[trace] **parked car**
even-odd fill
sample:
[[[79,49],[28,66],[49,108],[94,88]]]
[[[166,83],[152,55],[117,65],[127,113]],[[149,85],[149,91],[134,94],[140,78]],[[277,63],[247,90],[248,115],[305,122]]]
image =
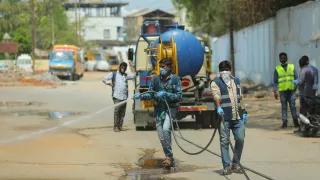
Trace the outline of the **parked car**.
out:
[[[111,67],[108,62],[104,60],[99,60],[101,61],[97,61],[96,66],[96,70],[103,71],[110,71],[111,69]]]
[[[85,70],[88,71],[94,71],[96,69],[96,65],[97,61],[95,60],[89,60],[91,61],[86,61],[85,64]]]
[[[0,72],[4,72],[9,70],[9,66],[7,64],[0,62]]]
[[[23,70],[27,72],[33,72],[32,65],[33,67],[33,64],[31,56],[27,54],[22,54],[19,56],[18,57],[16,61],[16,65],[18,69]]]

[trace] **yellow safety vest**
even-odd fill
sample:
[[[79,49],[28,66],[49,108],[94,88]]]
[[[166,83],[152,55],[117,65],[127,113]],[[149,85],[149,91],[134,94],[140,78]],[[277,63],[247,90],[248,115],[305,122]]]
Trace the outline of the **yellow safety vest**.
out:
[[[294,79],[294,64],[288,64],[287,66],[287,70],[284,69],[281,65],[277,65],[276,68],[276,70],[278,74],[278,91],[294,90],[295,86],[293,82],[292,82]]]

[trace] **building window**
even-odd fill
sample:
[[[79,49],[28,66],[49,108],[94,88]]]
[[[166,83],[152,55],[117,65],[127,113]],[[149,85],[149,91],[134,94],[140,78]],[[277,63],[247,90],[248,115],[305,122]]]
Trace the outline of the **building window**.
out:
[[[118,26],[117,29],[117,37],[118,39],[122,37],[122,27]]]
[[[97,17],[101,17],[104,16],[103,13],[103,8],[98,8],[96,9],[97,15]]]
[[[104,29],[103,34],[104,39],[108,39],[106,40],[110,39],[110,29]]]
[[[92,16],[92,13],[91,8],[85,8],[85,16],[90,16],[88,17]]]
[[[120,8],[118,7],[111,7],[110,10],[110,16],[120,16]]]

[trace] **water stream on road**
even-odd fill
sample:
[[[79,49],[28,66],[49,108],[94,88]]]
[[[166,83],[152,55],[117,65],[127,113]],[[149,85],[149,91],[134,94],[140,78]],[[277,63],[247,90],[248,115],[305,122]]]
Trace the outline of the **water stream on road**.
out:
[[[98,111],[92,113],[87,115],[82,116],[76,119],[70,120],[56,126],[50,128],[42,129],[28,133],[20,135],[16,137],[11,138],[2,140],[0,140],[0,144],[8,144],[13,143],[24,140],[37,137],[46,133],[57,131],[57,130],[67,126],[70,126],[74,124],[79,123],[85,120],[91,120],[94,118],[91,118],[105,111],[113,108],[120,105],[128,102],[131,98],[128,98],[128,99],[119,103],[108,106],[98,110]]]

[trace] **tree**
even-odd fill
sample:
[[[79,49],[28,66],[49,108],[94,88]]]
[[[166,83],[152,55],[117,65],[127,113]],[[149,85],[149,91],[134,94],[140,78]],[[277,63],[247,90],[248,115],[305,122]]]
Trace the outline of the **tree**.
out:
[[[271,17],[275,15],[277,10],[287,7],[292,6],[308,1],[308,0],[242,0],[172,0],[175,7],[179,9],[186,8],[188,13],[187,16],[189,21],[194,28],[196,32],[199,31],[209,34],[218,36],[224,34],[229,30],[230,26],[230,17],[233,21],[233,26],[235,30],[257,23]]]
[[[52,43],[73,44],[77,44],[77,39],[74,37],[75,31],[72,25],[69,21],[66,15],[65,10],[63,6],[63,0],[34,0],[35,6],[35,13],[37,18],[35,20],[36,29],[35,33],[37,38],[36,37],[35,47],[42,49],[49,49],[52,45]],[[24,0],[0,0],[0,38],[2,38],[4,32],[8,32],[12,38],[14,40],[19,43],[19,53],[30,53],[32,49],[31,46],[32,42],[31,29],[31,9],[28,1]]]
[[[75,31],[72,25],[69,21],[65,13],[65,9],[62,5],[62,0],[42,0],[44,1],[38,4],[38,12],[37,12],[39,19],[37,20],[38,24],[38,28],[37,32],[39,41],[37,41],[38,47],[42,47],[43,49],[47,49],[51,47],[54,43],[67,44],[77,44],[76,38],[74,37]]]

